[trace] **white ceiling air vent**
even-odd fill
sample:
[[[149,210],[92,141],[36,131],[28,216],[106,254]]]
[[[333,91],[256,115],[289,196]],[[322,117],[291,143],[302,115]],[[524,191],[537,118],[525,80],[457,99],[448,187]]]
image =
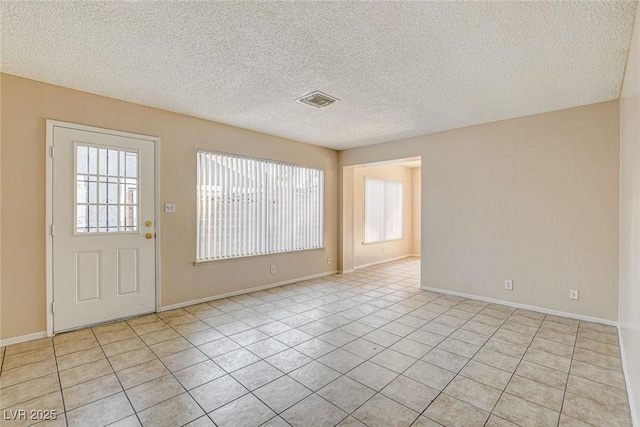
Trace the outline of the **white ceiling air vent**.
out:
[[[338,99],[321,92],[315,91],[296,100],[296,101],[316,108],[320,108],[328,106],[339,100]]]

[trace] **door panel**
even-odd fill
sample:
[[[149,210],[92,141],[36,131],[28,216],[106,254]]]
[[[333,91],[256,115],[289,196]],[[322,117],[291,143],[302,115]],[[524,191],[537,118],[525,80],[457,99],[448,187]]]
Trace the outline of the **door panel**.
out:
[[[53,129],[53,221],[55,232],[53,236],[53,297],[55,305],[54,328],[56,332],[153,311],[155,307],[155,173],[155,147],[154,140],[109,134],[108,131],[90,131],[55,125]]]

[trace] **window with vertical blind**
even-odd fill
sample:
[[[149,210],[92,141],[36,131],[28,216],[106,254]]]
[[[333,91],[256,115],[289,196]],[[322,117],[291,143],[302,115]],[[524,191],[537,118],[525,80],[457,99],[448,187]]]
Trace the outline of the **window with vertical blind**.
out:
[[[323,244],[323,219],[324,179],[323,170],[234,155],[199,151],[197,157],[197,261],[206,261],[321,248]]]
[[[373,178],[365,177],[364,180],[365,187],[364,196],[365,203],[364,212],[364,243],[372,243],[390,240],[399,239],[403,238],[403,183],[399,182],[382,180]]]

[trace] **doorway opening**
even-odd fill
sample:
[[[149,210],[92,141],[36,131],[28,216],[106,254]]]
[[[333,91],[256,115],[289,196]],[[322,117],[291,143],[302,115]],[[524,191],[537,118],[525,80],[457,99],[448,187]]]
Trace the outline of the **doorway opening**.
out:
[[[412,257],[419,258],[421,254],[421,204],[421,157],[414,157],[380,162],[347,166],[343,167],[342,194],[343,210],[342,225],[342,272],[346,273],[365,267]]]

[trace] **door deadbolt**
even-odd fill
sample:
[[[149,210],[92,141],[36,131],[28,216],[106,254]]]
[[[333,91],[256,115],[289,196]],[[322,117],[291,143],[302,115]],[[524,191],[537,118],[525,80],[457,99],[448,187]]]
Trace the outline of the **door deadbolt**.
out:
[[[151,227],[153,225],[152,221],[146,221],[145,223],[146,227]]]

